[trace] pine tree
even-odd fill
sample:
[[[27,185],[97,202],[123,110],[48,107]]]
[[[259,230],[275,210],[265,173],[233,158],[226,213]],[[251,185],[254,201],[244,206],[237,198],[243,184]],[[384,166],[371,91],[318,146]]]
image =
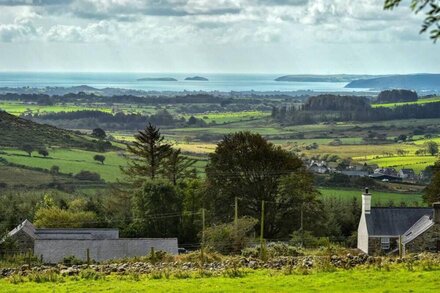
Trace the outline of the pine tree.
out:
[[[175,186],[178,179],[184,177],[188,176],[190,171],[189,168],[197,161],[181,155],[181,149],[176,150],[172,149],[168,158],[165,164],[165,174]]]
[[[129,157],[128,167],[121,169],[125,174],[132,178],[135,184],[143,181],[148,178],[154,180],[163,170],[165,160],[170,154],[172,150],[171,145],[164,142],[164,138],[160,133],[160,129],[150,123],[149,123],[147,127],[134,136],[135,140],[132,145],[128,145],[127,149],[130,154]]]

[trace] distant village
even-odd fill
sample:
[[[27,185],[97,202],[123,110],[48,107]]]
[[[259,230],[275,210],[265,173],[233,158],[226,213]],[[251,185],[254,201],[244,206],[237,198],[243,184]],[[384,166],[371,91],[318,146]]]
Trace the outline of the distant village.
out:
[[[416,174],[414,170],[409,168],[403,168],[397,171],[394,167],[381,168],[377,165],[357,164],[351,164],[342,168],[341,168],[339,164],[335,162],[328,162],[321,160],[311,160],[306,163],[309,171],[316,174],[332,174],[337,173],[352,177],[367,177],[384,182],[402,182],[413,183],[426,181],[427,177],[426,171],[421,171],[420,174]]]

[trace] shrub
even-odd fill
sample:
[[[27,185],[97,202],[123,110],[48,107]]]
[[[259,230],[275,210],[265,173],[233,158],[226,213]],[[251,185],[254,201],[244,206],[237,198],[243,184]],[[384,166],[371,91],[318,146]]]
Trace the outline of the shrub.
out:
[[[78,174],[74,175],[75,178],[79,180],[96,181],[101,181],[101,179],[100,174],[94,172],[86,171],[82,170],[84,171],[79,172]]]
[[[238,219],[237,227],[233,222],[210,227],[205,231],[206,242],[208,246],[213,248],[214,250],[224,254],[228,254],[234,252],[240,252],[244,247],[248,246],[250,241],[249,234],[253,230],[255,226],[258,221],[256,219],[249,217],[243,217],[243,218]]]
[[[66,256],[68,257],[64,257],[62,263],[67,266],[78,265],[84,264],[84,262],[83,261],[79,259],[74,256]]]

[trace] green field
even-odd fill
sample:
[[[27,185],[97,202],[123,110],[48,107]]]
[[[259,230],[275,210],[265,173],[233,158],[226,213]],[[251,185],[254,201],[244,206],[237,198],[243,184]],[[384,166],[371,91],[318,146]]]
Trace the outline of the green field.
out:
[[[382,167],[392,167],[398,169],[407,168],[411,168],[417,173],[423,170],[428,166],[433,165],[439,158],[435,156],[393,156],[391,157],[384,157],[380,158],[370,159],[366,161],[369,164],[376,164]]]
[[[205,120],[208,123],[214,122],[218,124],[227,123],[238,122],[263,118],[270,116],[270,112],[254,111],[243,111],[239,112],[228,112],[216,113],[196,114],[194,115],[196,118]],[[184,117],[187,119],[192,115],[185,115]]]
[[[425,104],[429,103],[440,102],[440,97],[432,97],[434,98],[420,99],[418,101],[410,102],[391,103],[379,104],[372,104],[373,109],[374,108],[383,107],[393,107],[405,105],[418,104]]]
[[[439,270],[434,268],[430,270],[416,270],[412,271],[404,269],[386,270],[356,268],[351,270],[339,270],[335,272],[322,272],[306,274],[297,274],[287,275],[280,271],[264,270],[248,272],[245,276],[236,278],[226,277],[217,277],[203,278],[193,277],[186,279],[177,279],[173,277],[169,279],[152,279],[145,277],[133,278],[121,276],[109,276],[104,279],[92,280],[66,278],[61,282],[53,282],[42,283],[28,282],[13,284],[7,280],[0,280],[0,292],[96,292],[100,291],[113,292],[348,292],[399,292],[440,292],[440,284],[438,278]]]
[[[59,112],[69,112],[85,110],[97,110],[105,112],[112,112],[111,108],[107,107],[103,105],[87,105],[79,106],[72,104],[60,105],[56,105],[48,106],[44,105],[28,104],[16,102],[0,102],[0,109],[5,111],[11,114],[19,116],[20,115],[28,112],[34,114],[50,113]]]
[[[404,202],[408,205],[413,205],[417,202],[417,205],[423,205],[422,195],[419,193],[408,193],[408,194],[392,192],[387,192],[371,190],[372,196],[372,205],[385,205],[392,200],[396,204]],[[355,196],[360,202],[361,198],[362,190],[353,189],[335,188],[318,188],[324,198],[334,198],[342,200],[352,200]]]
[[[48,169],[55,165],[60,167],[60,173],[71,173],[75,174],[83,170],[85,170],[99,173],[103,179],[110,182],[114,182],[122,176],[119,166],[127,164],[125,158],[116,152],[107,152],[102,154],[106,157],[105,164],[103,165],[93,160],[93,156],[97,154],[96,152],[92,152],[74,149],[53,148],[55,149],[49,149],[49,157],[44,158],[34,153],[32,157],[27,156],[24,152],[13,149],[3,149],[1,150],[7,154],[0,155],[0,157],[4,157],[9,162],[16,164],[24,165],[30,167]]]

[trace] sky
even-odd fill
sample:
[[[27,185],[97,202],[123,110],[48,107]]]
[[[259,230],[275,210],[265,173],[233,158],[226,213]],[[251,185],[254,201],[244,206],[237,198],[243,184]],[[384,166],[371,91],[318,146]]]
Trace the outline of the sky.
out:
[[[406,4],[391,11],[383,11],[383,0],[0,0],[0,71],[124,72],[242,73],[329,74],[345,73],[360,74],[396,74],[430,72],[440,72],[440,44],[434,45],[427,34],[418,35],[424,14],[415,15]]]

